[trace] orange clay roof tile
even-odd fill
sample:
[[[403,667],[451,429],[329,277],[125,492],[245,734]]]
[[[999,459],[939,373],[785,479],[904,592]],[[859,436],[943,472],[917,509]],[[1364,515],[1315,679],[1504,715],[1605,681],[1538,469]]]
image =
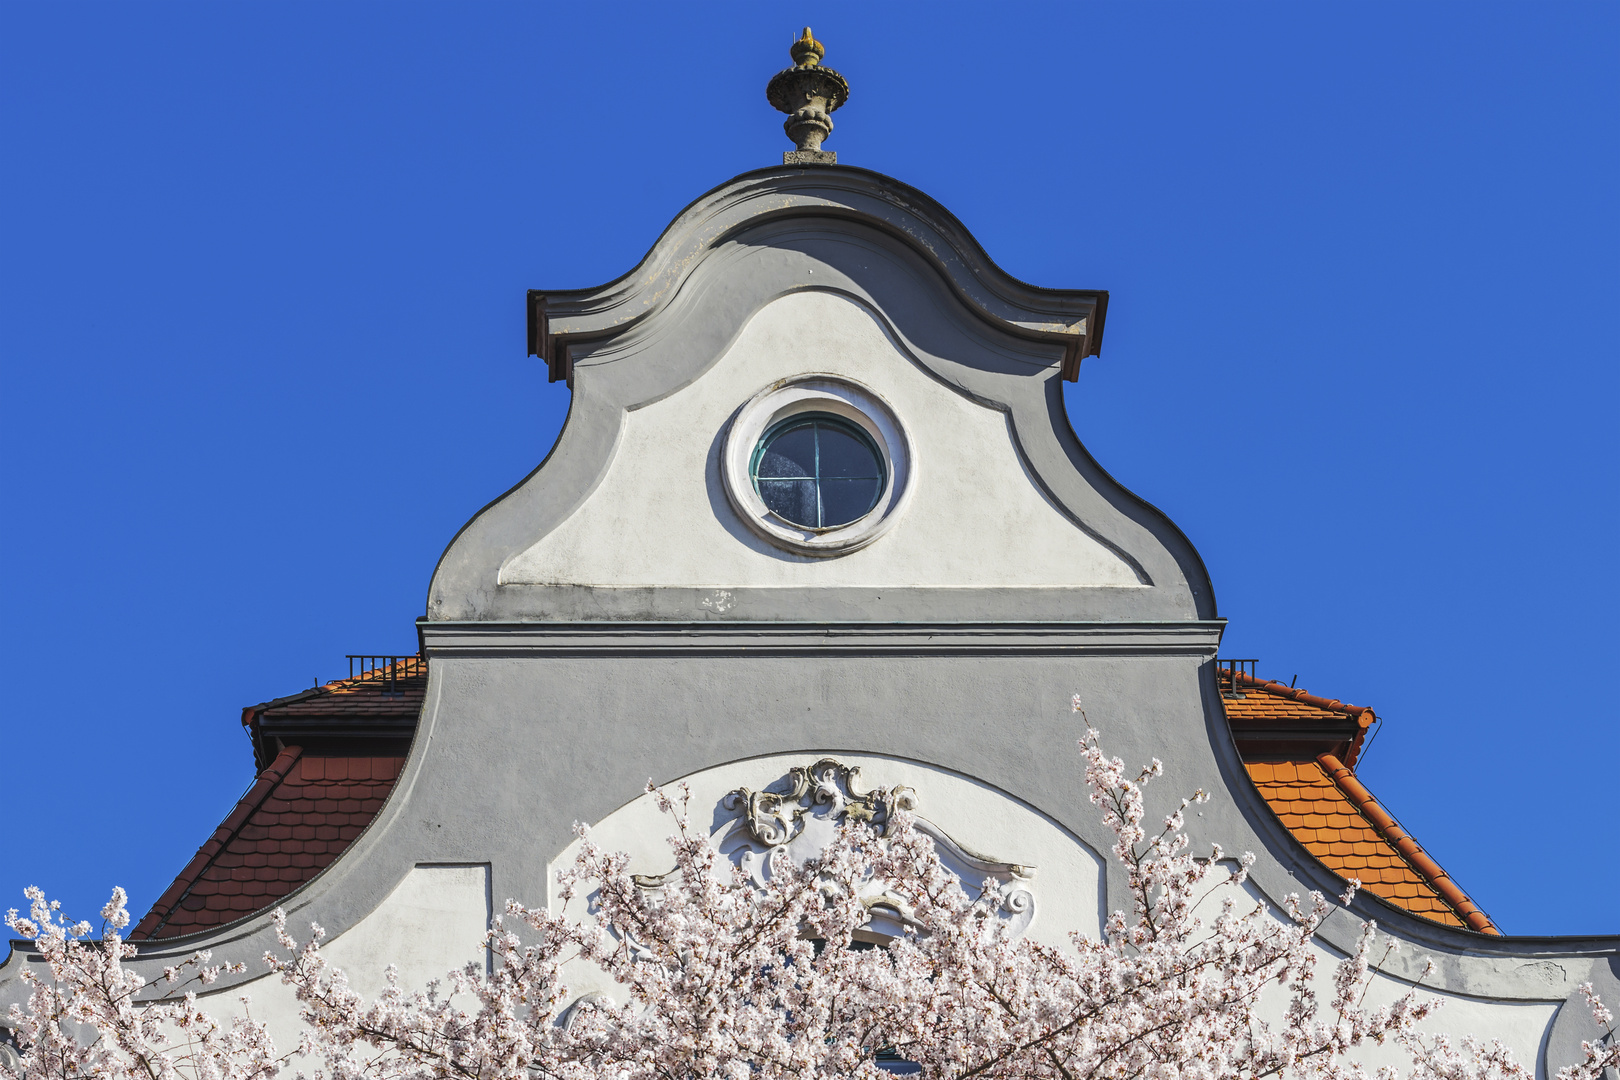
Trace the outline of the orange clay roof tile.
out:
[[[1240,670],[1221,668],[1218,676],[1224,691],[1222,699],[1231,731],[1245,759],[1262,757],[1310,760],[1322,752],[1333,753],[1352,767],[1355,763],[1368,730],[1377,718],[1372,709],[1314,695],[1305,690],[1249,676]],[[1277,779],[1292,779],[1292,773],[1278,772]]]
[[[1357,878],[1368,891],[1414,914],[1450,925],[1490,933],[1499,933],[1487,917],[1417,848],[1414,854],[1403,851],[1399,840],[1409,840],[1403,832],[1392,838],[1391,819],[1369,798],[1361,799],[1332,774],[1334,767],[1349,773],[1332,755],[1322,755],[1323,760],[1300,762],[1257,762],[1245,764],[1251,778],[1284,824],[1317,859],[1343,879]],[[1301,815],[1285,808],[1306,804],[1312,812]]]
[[[1249,676],[1235,665],[1217,669],[1223,704],[1231,731],[1252,780],[1283,824],[1322,863],[1342,878],[1359,878],[1370,892],[1418,915],[1485,933],[1500,933],[1487,917],[1377,802],[1355,776],[1353,771],[1367,732],[1377,718],[1371,709],[1313,695],[1305,690]]]

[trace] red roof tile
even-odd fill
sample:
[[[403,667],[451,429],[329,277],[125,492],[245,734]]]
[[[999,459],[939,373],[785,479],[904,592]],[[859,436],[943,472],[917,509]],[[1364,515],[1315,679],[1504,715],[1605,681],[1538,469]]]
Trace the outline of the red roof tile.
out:
[[[310,748],[319,744],[330,749],[340,742],[352,744],[343,748],[352,751],[379,740],[407,741],[413,731],[427,690],[427,664],[421,658],[398,658],[394,664],[243,709],[242,722],[254,739],[256,764],[266,768],[281,746],[295,743]],[[364,754],[350,753],[333,760],[356,760],[354,779],[369,780]],[[333,765],[339,771],[332,779],[346,779],[350,765]]]
[[[270,907],[329,865],[370,822],[397,779],[404,757],[348,759],[305,755],[301,747],[291,746],[281,752],[130,935],[134,939],[169,938],[201,930]],[[339,782],[327,779],[331,774],[352,772],[359,761],[369,780],[340,782],[351,790],[364,790],[366,810],[313,809],[331,802],[320,797]],[[307,805],[308,811],[278,811],[281,807]],[[275,818],[296,824],[269,824]]]
[[[368,825],[389,795],[403,766],[406,746],[425,695],[426,665],[413,657],[393,672],[371,672],[244,709],[243,722],[252,733],[261,770],[253,785],[131,933],[131,939],[168,938],[201,931],[270,907],[330,865]]]

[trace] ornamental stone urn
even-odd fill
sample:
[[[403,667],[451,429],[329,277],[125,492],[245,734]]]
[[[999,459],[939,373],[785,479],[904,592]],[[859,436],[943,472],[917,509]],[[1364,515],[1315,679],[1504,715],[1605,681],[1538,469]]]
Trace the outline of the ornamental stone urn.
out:
[[[823,45],[815,39],[807,26],[789,50],[795,65],[777,73],[767,85],[767,97],[773,107],[789,115],[783,129],[798,149],[784,153],[784,164],[813,163],[836,163],[836,153],[821,151],[821,144],[834,128],[831,113],[847,101],[849,90],[847,80],[837,72],[819,64],[825,53]]]

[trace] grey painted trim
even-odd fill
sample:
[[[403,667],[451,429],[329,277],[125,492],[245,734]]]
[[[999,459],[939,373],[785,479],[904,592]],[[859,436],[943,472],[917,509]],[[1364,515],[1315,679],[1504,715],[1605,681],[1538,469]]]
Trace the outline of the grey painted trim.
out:
[[[1588,1004],[1579,992],[1572,992],[1559,1008],[1547,1037],[1544,1052],[1544,1076],[1556,1076],[1559,1069],[1578,1064],[1584,1060],[1580,1045],[1582,1041],[1595,1041],[1605,1035],[1593,1019]],[[1620,1005],[1620,956],[1610,955],[1605,962],[1594,963],[1588,976],[1597,994],[1611,1010]]]
[[[948,616],[964,613],[966,622],[1174,621],[1187,618],[1186,605],[1177,596],[1151,588],[749,588],[630,587],[519,584],[498,586],[502,596],[509,599],[498,616],[468,619],[434,618],[429,622],[585,622],[589,621],[822,622],[922,623],[948,621]],[[714,609],[718,600],[725,610]]]
[[[825,591],[757,590],[746,595],[755,606],[736,615],[756,619],[801,619],[977,621],[1008,618],[1212,619],[1216,608],[1206,570],[1190,542],[1163,514],[1119,485],[1087,452],[1068,422],[1060,385],[1064,351],[1057,322],[1083,318],[1091,297],[1025,286],[996,271],[964,230],[925,196],[865,170],[777,169],[748,174],[704,197],[673,224],[638,271],[601,290],[547,294],[548,318],[571,355],[573,397],[568,420],[545,465],[466,525],[441,558],[430,587],[426,614],[431,621],[572,621],[600,618],[691,619],[701,614],[681,590],[499,585],[501,566],[566,520],[597,488],[609,465],[628,412],[660,400],[694,381],[719,359],[755,312],[781,296],[808,289],[836,292],[879,313],[902,349],[922,370],[959,394],[1005,413],[1013,441],[1031,475],[1061,512],[1134,568],[1144,589],[1077,589],[1054,602],[1025,592],[998,600],[991,590]],[[718,485],[718,431],[710,463],[717,512],[727,527],[739,529]],[[739,406],[756,387],[739,389]]]
[[[1214,657],[1225,623],[1188,621],[1160,623],[879,624],[637,623],[545,625],[423,622],[422,644],[429,659],[456,656],[764,656],[812,656],[1087,655],[1186,655]]]

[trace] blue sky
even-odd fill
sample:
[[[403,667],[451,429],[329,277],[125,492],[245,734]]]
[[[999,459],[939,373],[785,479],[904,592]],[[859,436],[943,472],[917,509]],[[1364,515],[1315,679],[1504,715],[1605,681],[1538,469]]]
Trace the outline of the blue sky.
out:
[[[86,913],[120,882],[144,911],[252,780],[240,707],[345,674],[345,652],[411,652],[431,569],[458,526],[542,459],[565,418],[568,396],[523,349],[524,289],[593,286],[629,270],[683,205],[736,173],[773,163],[787,144],[762,89],[807,20],[853,87],[827,149],[921,188],[954,210],[1004,268],[1031,283],[1112,291],[1105,346],[1067,393],[1072,422],[1105,468],[1174,518],[1204,554],[1229,628],[1224,654],[1260,658],[1262,673],[1377,710],[1386,720],[1360,775],[1501,927],[1522,934],[1620,933],[1616,686],[1620,243],[1620,5],[1613,3],[1064,4],[1052,5],[333,3],[0,4],[0,585],[4,585],[0,904],[34,882]]]

